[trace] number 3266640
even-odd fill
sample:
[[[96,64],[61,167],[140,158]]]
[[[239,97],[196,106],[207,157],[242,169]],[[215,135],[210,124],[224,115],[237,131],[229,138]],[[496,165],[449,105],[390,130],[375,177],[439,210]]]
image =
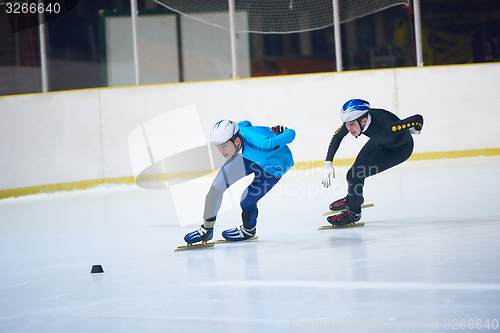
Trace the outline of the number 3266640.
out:
[[[6,14],[25,14],[29,13],[32,14],[55,13],[61,13],[61,4],[56,2],[47,4],[41,3],[20,3],[18,2],[14,3],[5,3],[6,9]]]
[[[444,319],[444,329],[450,329],[454,330],[465,329],[490,329],[497,330],[499,325],[497,319],[491,319],[493,320],[488,319],[484,321],[480,319],[475,320],[473,319],[465,320],[467,319]]]

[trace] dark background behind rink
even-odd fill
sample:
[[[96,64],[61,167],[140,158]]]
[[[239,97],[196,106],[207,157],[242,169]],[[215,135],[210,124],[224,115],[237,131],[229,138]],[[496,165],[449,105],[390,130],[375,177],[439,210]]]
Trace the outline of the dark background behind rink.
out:
[[[500,62],[500,4],[498,0],[420,0],[424,66],[493,62]],[[106,62],[102,20],[103,13],[116,13],[124,15],[130,12],[130,0],[97,1],[81,0],[65,14],[45,24],[46,29],[49,87],[51,91],[100,87],[107,86],[104,68]],[[412,7],[396,6],[340,25],[341,26],[343,71],[415,66],[414,31]],[[336,71],[334,36],[333,26],[323,29],[300,33],[282,34],[248,34],[250,51],[250,72],[252,77]],[[5,10],[5,4],[0,7],[0,95],[41,92],[39,27],[28,29],[14,33],[11,22]],[[174,13],[151,0],[138,0],[139,15],[148,15]]]

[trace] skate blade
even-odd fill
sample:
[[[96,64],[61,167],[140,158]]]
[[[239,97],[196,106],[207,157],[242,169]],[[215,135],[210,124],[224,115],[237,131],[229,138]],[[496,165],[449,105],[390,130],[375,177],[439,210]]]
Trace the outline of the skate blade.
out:
[[[226,239],[222,240],[217,240],[214,242],[215,244],[226,243],[236,243],[241,242],[254,240],[258,239],[258,236],[254,236],[254,237],[242,240],[234,241],[224,240]]]
[[[196,249],[202,248],[213,247],[215,244],[215,242],[207,242],[209,243],[198,244],[182,246],[177,247],[175,251],[191,250]]]
[[[218,240],[216,241],[200,244],[181,246],[177,247],[177,249],[173,252],[187,250],[191,250],[203,248],[214,247],[215,244],[228,243],[235,243],[247,241],[254,240],[258,239],[258,236],[256,236],[251,238],[239,241]]]
[[[324,216],[336,214],[340,213],[345,211],[345,209],[341,210],[337,210],[326,212],[322,215]],[[372,207],[375,205],[373,204],[366,204],[361,206],[362,209]]]
[[[366,224],[362,222],[361,223],[347,224],[348,225],[338,226],[332,226],[334,225],[326,226],[322,226],[318,228],[318,230],[333,229],[339,229],[352,227],[363,226]]]

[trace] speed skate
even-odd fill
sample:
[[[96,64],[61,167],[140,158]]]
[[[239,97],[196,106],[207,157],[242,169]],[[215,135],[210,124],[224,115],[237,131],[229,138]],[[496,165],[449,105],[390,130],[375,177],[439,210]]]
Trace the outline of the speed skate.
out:
[[[335,210],[329,211],[324,213],[323,216],[331,215],[340,213],[346,210],[344,209],[340,210]],[[361,206],[362,209],[372,207],[375,205],[373,204],[369,203],[371,204],[366,204]]]
[[[228,243],[239,243],[258,239],[258,236],[257,236],[243,240],[237,241],[219,240],[211,242],[190,245],[180,246],[174,251],[191,250],[203,248],[208,248],[213,247],[217,244]]]
[[[322,226],[318,228],[318,230],[333,229],[340,229],[344,228],[355,227],[363,226],[366,224],[363,222],[355,222],[357,223],[352,223],[341,225],[332,225]],[[322,215],[328,215],[334,215],[343,213],[347,209],[341,209],[343,210],[331,211],[327,212]],[[361,206],[362,209],[370,207],[372,207],[375,205],[370,203],[371,204],[366,204]]]

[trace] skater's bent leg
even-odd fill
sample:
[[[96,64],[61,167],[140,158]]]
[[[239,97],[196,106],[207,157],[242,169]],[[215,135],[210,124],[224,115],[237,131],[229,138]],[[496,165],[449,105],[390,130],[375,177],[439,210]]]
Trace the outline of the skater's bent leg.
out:
[[[221,204],[223,195],[223,191],[219,190],[219,189],[212,185],[205,199],[205,208],[203,217],[205,222],[205,227],[212,227],[215,223],[217,212],[219,211]]]
[[[256,206],[251,210],[247,210],[242,208],[242,215],[241,213],[243,225],[247,230],[252,230],[255,228],[258,214],[258,209]]]
[[[215,223],[216,217],[221,205],[223,194],[227,188],[228,188],[237,181],[251,173],[251,169],[246,166],[250,162],[239,155],[238,156],[227,161],[220,170],[214,180],[205,200],[204,219],[207,227],[212,227]]]
[[[348,209],[357,214],[361,213],[361,206],[364,201],[363,194],[363,190],[365,179],[369,177],[384,171],[405,161],[410,157],[413,150],[413,141],[408,145],[394,149],[390,149],[379,145],[370,140],[363,148],[360,152],[355,162],[347,174],[348,190]]]
[[[363,166],[355,166],[353,165],[347,174],[348,192],[347,198],[348,206],[350,211],[356,214],[361,214],[361,205],[363,204],[364,200],[363,194],[364,180],[367,177],[362,177],[361,173],[356,171],[363,170]]]
[[[359,153],[353,165],[348,172],[346,176],[348,186],[347,205],[350,211],[357,214],[361,213],[361,206],[364,202],[363,193],[364,181],[367,176],[367,173],[370,172],[369,167],[370,162],[369,157],[373,155],[380,147],[380,145],[374,141],[369,140],[363,147]]]
[[[258,213],[257,202],[274,187],[281,178],[281,176],[273,176],[264,171],[255,164],[252,168],[255,174],[255,178],[243,193],[240,205],[242,209],[242,216],[243,224],[246,229],[252,229],[256,226]]]

